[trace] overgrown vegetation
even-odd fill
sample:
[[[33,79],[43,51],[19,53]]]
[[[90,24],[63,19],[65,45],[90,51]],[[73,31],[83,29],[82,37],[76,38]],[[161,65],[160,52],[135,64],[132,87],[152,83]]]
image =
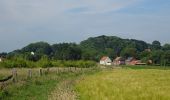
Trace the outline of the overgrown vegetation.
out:
[[[58,84],[64,81],[75,79],[81,76],[81,75],[85,75],[93,73],[97,71],[98,70],[95,70],[83,69],[83,71],[79,69],[75,70],[74,71],[74,72],[60,68],[60,72],[56,71],[59,70],[54,68],[55,69],[51,70],[47,75],[44,71],[47,69],[44,69],[43,74],[41,77],[38,73],[38,69],[32,69],[33,76],[30,78],[27,77],[27,73],[28,69],[23,69],[19,68],[18,71],[18,77],[17,79],[18,81],[14,83],[9,83],[9,85],[7,87],[0,91],[0,100],[48,100],[49,96],[54,96],[50,94],[57,86],[58,88]],[[6,75],[9,74],[10,70],[8,69],[2,69],[1,71],[0,69],[0,73],[6,74]],[[0,75],[1,77],[1,74]]]
[[[97,66],[96,62],[92,61],[76,60],[78,61],[71,61],[55,60],[49,60],[48,58],[44,57],[41,58],[41,59],[35,62],[34,61],[30,61],[25,59],[19,58],[10,60],[6,60],[0,63],[0,68],[36,68],[43,67],[41,68],[52,67],[80,67],[84,68],[95,67]]]

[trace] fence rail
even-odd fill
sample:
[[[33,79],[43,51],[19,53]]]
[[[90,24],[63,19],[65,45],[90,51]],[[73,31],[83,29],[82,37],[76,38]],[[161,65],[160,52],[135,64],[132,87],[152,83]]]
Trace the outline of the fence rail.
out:
[[[52,73],[56,73],[58,74],[66,72],[72,72],[74,73],[79,72],[83,72],[87,70],[91,70],[94,68],[85,68],[69,67],[62,67],[64,68],[59,67],[56,67],[52,68],[47,68],[31,69],[25,69],[23,73],[21,70],[22,69],[13,68],[11,72],[12,75],[10,75],[2,79],[0,79],[0,84],[1,90],[2,90],[9,85],[10,85],[10,84],[6,84],[10,82],[11,84],[19,82],[19,81],[24,80],[26,80],[31,78],[38,77],[36,76],[40,77],[44,75],[46,75]],[[13,81],[10,81],[11,79]],[[22,72],[22,76],[21,74]]]
[[[13,75],[11,75],[3,79],[0,79],[0,83],[8,81],[8,80],[12,79]]]

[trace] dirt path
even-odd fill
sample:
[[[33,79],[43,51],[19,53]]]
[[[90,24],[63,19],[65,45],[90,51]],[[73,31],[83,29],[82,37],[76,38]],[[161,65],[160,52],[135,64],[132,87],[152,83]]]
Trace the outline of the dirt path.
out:
[[[79,97],[76,92],[75,92],[73,88],[75,84],[79,83],[82,79],[83,80],[86,75],[94,73],[95,71],[96,73],[95,69],[94,72],[93,71],[89,71],[89,72],[88,74],[88,70],[86,74],[85,73],[81,73],[81,75],[78,75],[74,77],[72,77],[65,79],[61,80],[56,87],[48,96],[48,100],[78,100],[78,96]]]
[[[72,88],[72,87],[76,81],[76,79],[66,79],[68,80],[63,80],[62,82],[58,84],[54,90],[55,91],[51,91],[53,92],[48,96],[48,100],[77,100],[77,96],[73,89]]]

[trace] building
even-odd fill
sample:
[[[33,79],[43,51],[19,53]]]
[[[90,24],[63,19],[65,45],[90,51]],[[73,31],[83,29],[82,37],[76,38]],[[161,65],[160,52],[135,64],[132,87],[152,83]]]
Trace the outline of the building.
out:
[[[111,65],[112,62],[110,58],[106,56],[102,57],[100,60],[100,64],[103,65]]]
[[[0,56],[0,62],[4,61],[3,60]]]
[[[126,61],[126,65],[146,65],[146,63],[142,63],[142,61],[140,60],[138,60],[133,57],[129,57]]]
[[[125,65],[125,59],[122,57],[118,57],[113,61],[114,65]]]
[[[134,65],[138,62],[137,61],[134,57],[128,57],[126,61],[125,60],[126,65]]]
[[[146,52],[151,52],[151,49],[145,49]]]

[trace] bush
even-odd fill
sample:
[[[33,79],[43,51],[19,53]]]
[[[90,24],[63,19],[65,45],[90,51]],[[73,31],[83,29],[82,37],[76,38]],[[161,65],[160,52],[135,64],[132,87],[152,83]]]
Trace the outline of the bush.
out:
[[[53,67],[53,65],[51,61],[46,57],[42,57],[37,63],[36,61],[36,66],[39,67],[43,67],[44,68],[49,67]]]
[[[90,61],[85,61],[81,60],[79,61],[65,61],[64,64],[65,67],[79,67],[84,68],[95,67],[96,66],[96,62]]]
[[[55,67],[64,67],[64,61],[60,60],[56,60],[58,61],[52,61],[52,65]]]
[[[13,60],[8,60],[1,62],[1,67],[10,68],[22,67],[27,68],[25,67],[29,67],[29,65],[26,60],[20,59],[17,59]]]
[[[85,68],[94,67],[96,66],[96,62],[92,61],[86,61],[82,60],[76,61],[66,61],[60,60],[52,61],[48,59],[49,58],[45,56],[43,57],[38,61],[36,62],[31,61],[21,58],[17,58],[9,60],[6,60],[0,63],[0,67],[11,68],[18,68],[16,67],[23,68],[27,68],[42,67],[44,68],[49,67],[55,67],[53,66],[58,67],[78,67]]]

